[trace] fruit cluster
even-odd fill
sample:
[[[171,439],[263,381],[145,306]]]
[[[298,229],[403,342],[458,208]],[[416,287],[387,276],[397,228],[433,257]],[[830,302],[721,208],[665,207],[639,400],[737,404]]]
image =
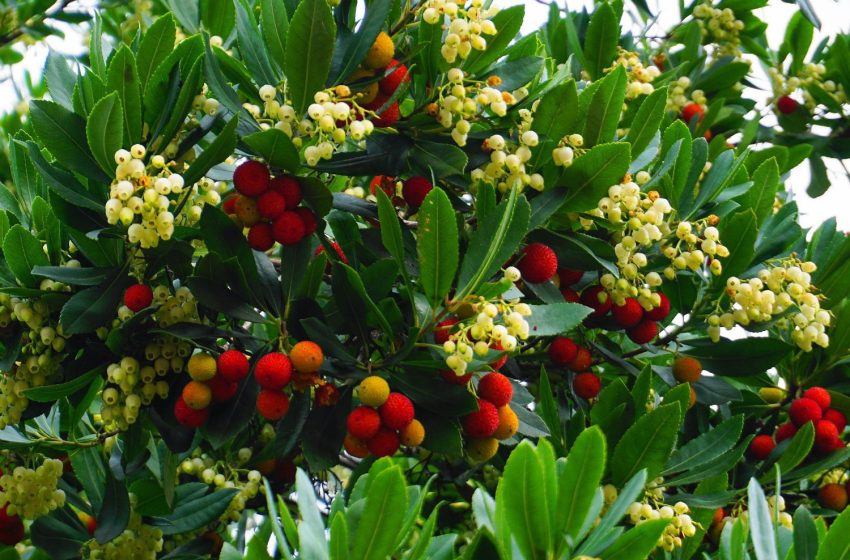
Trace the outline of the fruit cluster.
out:
[[[683,502],[678,502],[671,506],[667,505],[654,506],[647,502],[635,502],[630,505],[627,512],[630,521],[637,526],[647,521],[661,519],[670,520],[658,541],[657,546],[668,552],[681,547],[685,538],[693,537],[697,531],[697,527],[690,516],[690,508]]]
[[[830,79],[825,79],[826,67],[819,63],[803,63],[796,76],[786,77],[781,68],[769,67],[768,72],[772,85],[777,110],[784,115],[795,113],[801,105],[793,96],[797,90],[802,90],[803,105],[810,111],[814,111],[826,95],[837,104],[843,104],[847,102],[847,96],[843,85]],[[817,98],[811,92],[816,92]]]
[[[491,36],[497,34],[497,29],[491,18],[498,13],[498,8],[494,6],[487,7],[484,0],[427,0],[420,4],[421,19],[432,26],[443,22],[447,17],[449,21],[441,49],[441,53],[446,62],[453,65],[459,56],[463,61],[468,57],[472,50],[483,51],[488,47],[484,35]]]
[[[693,15],[700,27],[703,37],[703,42],[715,46],[711,53],[715,60],[725,56],[742,57],[740,46],[741,41],[740,34],[745,27],[744,22],[736,18],[734,10],[727,8],[716,8],[711,5],[711,0],[698,4],[693,8]]]
[[[276,242],[286,246],[296,245],[305,237],[313,234],[317,228],[317,218],[310,208],[299,206],[303,200],[302,185],[296,178],[288,175],[271,176],[268,166],[258,161],[248,160],[237,166],[233,176],[233,185],[238,194],[225,200],[222,209],[239,225],[248,229],[247,234],[248,243],[255,250],[266,251],[272,248]]]
[[[586,347],[578,345],[571,338],[564,336],[558,336],[553,339],[548,349],[548,357],[555,366],[567,368],[576,373],[572,384],[576,395],[587,400],[595,399],[601,389],[601,378],[590,370],[592,363],[592,357],[590,352]]]
[[[29,520],[34,520],[49,513],[65,504],[65,492],[57,487],[59,480],[63,473],[63,462],[57,459],[45,459],[43,463],[35,469],[30,469],[20,466],[14,468],[11,473],[5,473],[0,476],[0,507],[4,507],[4,513],[8,516],[16,516]]]
[[[689,125],[694,115],[698,115],[698,120],[701,119],[707,109],[707,98],[703,90],[697,89],[693,90],[688,97],[687,91],[691,86],[690,78],[686,76],[682,76],[669,85],[669,89],[665,111],[678,114]],[[685,107],[690,107],[686,113]]]
[[[499,441],[509,439],[517,433],[519,425],[518,415],[512,410],[510,405],[513,395],[513,388],[510,380],[502,374],[497,372],[490,372],[481,377],[477,385],[478,409],[462,418],[462,425],[464,432],[468,437],[465,448],[468,456],[474,462],[478,463],[486,461],[493,457],[498,451]]]
[[[376,375],[370,375],[361,381],[356,392],[361,404],[352,410],[347,417],[347,433],[344,440],[344,448],[352,456],[362,458],[370,454],[376,457],[393,456],[401,444],[410,447],[416,447],[424,441],[425,429],[421,422],[415,418],[415,408],[409,398],[399,392],[391,392],[386,380]]]
[[[225,402],[233,398],[241,381],[247,377],[250,367],[248,359],[240,350],[231,349],[223,352],[216,358],[205,352],[197,352],[190,357],[186,367],[190,380],[183,388],[180,397],[175,401],[174,412],[176,419],[183,425],[190,428],[197,428],[206,422],[209,417],[209,408],[212,403]]]

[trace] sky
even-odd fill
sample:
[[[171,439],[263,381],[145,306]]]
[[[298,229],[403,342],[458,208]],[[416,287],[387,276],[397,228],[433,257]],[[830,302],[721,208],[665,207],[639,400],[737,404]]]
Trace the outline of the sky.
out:
[[[850,206],[850,183],[839,161],[827,160],[827,167],[833,185],[826,194],[813,200],[804,193],[809,181],[809,169],[805,162],[792,171],[786,182],[786,186],[794,195],[800,209],[800,219],[802,227],[814,227],[833,216],[837,218],[839,228],[850,232],[850,212],[840,212]],[[67,54],[78,54],[84,51],[82,36],[70,32],[65,39],[51,37],[46,45],[42,44],[27,49],[25,62],[14,67],[14,81],[21,84],[24,70],[38,75],[43,65],[49,47]],[[812,4],[823,23],[821,31],[816,31],[813,45],[817,44],[821,37],[839,32],[850,32],[850,18],[846,17],[846,0],[843,10],[839,0],[813,0]],[[781,43],[787,22],[797,10],[796,5],[785,3],[779,0],[770,0],[768,7],[756,11],[757,15],[768,23],[768,41],[774,49]],[[548,17],[548,5],[535,0],[493,0],[500,6],[524,4],[526,8],[526,17],[522,33],[534,32]],[[658,15],[658,29],[670,30],[680,20],[676,0],[648,0],[648,6]],[[0,111],[7,111],[13,108],[17,97],[11,81],[3,79],[8,76],[9,69],[0,66]],[[574,10],[592,6],[592,0],[560,0]],[[90,8],[97,3],[93,0],[79,0],[75,5]],[[761,95],[753,94],[749,95],[765,104],[767,93]],[[754,81],[757,86],[767,87],[768,81],[764,78]]]

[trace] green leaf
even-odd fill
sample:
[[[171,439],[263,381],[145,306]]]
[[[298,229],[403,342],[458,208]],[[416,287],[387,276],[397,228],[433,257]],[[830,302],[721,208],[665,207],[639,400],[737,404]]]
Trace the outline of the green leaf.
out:
[[[325,535],[325,529],[320,512],[317,506],[317,501],[311,480],[303,470],[299,468],[296,474],[296,490],[301,522],[298,527],[299,541],[301,545],[300,553],[307,558],[319,560],[329,559],[328,544]]]
[[[137,65],[141,91],[145,90],[154,72],[158,67],[175,48],[176,24],[174,18],[169,12],[154,21],[145,33],[138,50]]]
[[[220,163],[233,154],[237,141],[237,135],[236,130],[239,120],[238,116],[234,116],[224,127],[212,143],[203,150],[192,163],[189,168],[184,174],[184,180],[187,185],[191,185],[199,180],[214,166]]]
[[[797,432],[791,440],[788,446],[776,462],[783,476],[788,473],[802,462],[808,456],[812,449],[815,439],[815,434],[814,425],[810,422],[806,422]]]
[[[559,414],[558,404],[552,391],[551,385],[545,367],[541,366],[540,378],[538,396],[538,407],[535,409],[543,420],[550,434],[550,440],[553,444],[559,456],[566,455],[562,422],[561,422]]]
[[[666,463],[663,474],[692,470],[721,455],[734,447],[741,435],[743,429],[744,417],[740,414],[725,420],[709,431],[691,440],[674,452]]]
[[[174,535],[191,532],[204,526],[218,519],[224,512],[239,490],[233,489],[221,489],[199,496],[195,494],[187,496],[181,499],[180,493],[183,486],[178,486],[177,490],[178,494],[174,510],[167,516],[151,518],[150,525],[161,529],[164,535]]]
[[[760,165],[752,175],[753,185],[741,199],[742,207],[750,209],[755,213],[756,225],[760,226],[773,209],[776,193],[779,187],[780,173],[779,167],[775,158],[770,158]]]
[[[60,322],[66,334],[77,334],[93,332],[99,327],[108,325],[114,315],[126,288],[134,282],[127,274],[126,268],[116,270],[109,279],[99,286],[88,288],[72,296],[65,304],[60,313]]]
[[[393,0],[374,0],[366,6],[365,14],[358,27],[357,31],[352,35],[349,31],[340,35],[346,39],[339,46],[342,55],[339,59],[339,63],[334,65],[334,71],[331,77],[331,83],[336,83],[347,78],[365,58],[387,19],[393,4]]]
[[[425,198],[418,213],[419,221],[417,248],[420,270],[420,282],[432,306],[436,308],[451,289],[458,264],[458,231],[455,213],[446,193],[440,188],[433,188]]]
[[[473,75],[485,70],[488,66],[502,56],[505,50],[521,29],[525,13],[525,6],[520,4],[502,10],[492,18],[498,33],[492,37],[487,36],[487,48],[483,51],[472,50],[463,65],[463,69]]]
[[[622,535],[610,546],[606,548],[600,556],[601,560],[642,560],[650,557],[660,538],[668,525],[668,521],[663,519],[647,521],[636,527],[628,530]]]
[[[404,480],[400,467],[394,466],[377,473],[371,481],[363,510],[354,537],[351,558],[385,558],[392,553],[400,530],[404,522],[404,515],[408,505],[408,498]]]
[[[326,0],[302,0],[293,14],[287,35],[285,72],[288,80],[288,87],[295,111],[299,114],[303,113],[312,101],[314,93],[323,88],[330,69],[336,30],[332,14]]]
[[[117,92],[112,93],[100,99],[93,107],[86,122],[86,135],[91,152],[103,171],[110,174],[115,172],[115,152],[122,148],[123,128],[123,110]]]
[[[591,18],[585,34],[584,47],[584,55],[588,65],[587,69],[593,80],[602,77],[604,69],[610,66],[617,53],[617,46],[620,34],[618,19],[611,5],[606,2],[598,6]]]
[[[242,0],[235,0],[237,36],[241,57],[250,71],[253,78],[261,85],[269,84],[276,85],[279,80],[279,75],[272,69],[265,43],[257,30],[258,25],[252,12],[248,10]]]
[[[420,166],[427,175],[433,174],[436,179],[440,179],[463,174],[468,162],[468,158],[464,151],[453,144],[420,140],[415,143],[410,153],[414,163]]]
[[[51,560],[70,560],[79,558],[83,543],[89,540],[90,536],[72,509],[67,504],[66,506],[36,520],[30,527],[30,534],[34,545],[47,552]],[[35,554],[31,557],[35,560]]]
[[[613,483],[619,487],[641,470],[647,470],[647,478],[654,479],[667,461],[675,443],[681,420],[681,411],[678,403],[662,406],[638,419],[625,433],[614,450],[611,463]]]
[[[70,380],[63,383],[30,388],[24,391],[27,398],[36,402],[52,402],[74,393],[88,386],[92,380],[102,374],[106,370],[102,366],[88,371]]]
[[[575,211],[582,212],[596,207],[599,201],[607,192],[609,187],[620,182],[628,171],[631,156],[630,145],[624,142],[618,142],[593,147],[585,154],[577,158],[571,166],[566,169],[559,183],[567,188],[567,195],[559,211]]]
[[[42,244],[28,231],[19,224],[15,224],[8,231],[3,239],[2,248],[6,262],[11,270],[22,285],[26,287],[34,287],[38,284],[36,279],[32,274],[33,267],[48,265],[48,259],[42,248]]]
[[[496,494],[496,511],[497,535],[502,544],[503,549],[509,550],[513,542],[524,559],[546,558],[544,552],[550,541],[549,501],[556,498],[547,494],[544,485],[544,467],[538,458],[530,441],[524,440],[513,451],[507,461]]]
[[[45,66],[44,75],[51,98],[57,103],[68,109],[73,109],[72,97],[74,86],[76,79],[76,73],[70,67],[66,58],[55,51],[49,50]]]
[[[684,353],[699,359],[704,369],[716,374],[734,377],[760,374],[777,365],[793,348],[788,344],[780,340],[772,338],[749,338],[736,340],[722,340],[717,343],[712,343],[706,339],[699,345],[687,349]],[[695,340],[688,343],[693,344]]]
[[[633,119],[628,133],[625,139],[632,145],[631,152],[637,155],[642,153],[648,147],[658,131],[663,119],[667,98],[667,86],[656,90],[644,99]]]
[[[627,80],[626,72],[624,66],[618,65],[615,70],[599,81],[599,85],[594,92],[588,108],[583,135],[585,148],[590,148],[600,144],[608,143],[614,141],[619,123],[625,97],[625,91]]]
[[[377,207],[380,226],[380,230],[382,242],[385,248],[394,259],[400,270],[405,275],[405,252],[400,221],[395,209],[388,195],[381,189],[376,189]]]
[[[226,0],[200,0],[199,5],[199,19],[203,26],[210,34],[219,36],[224,39],[229,38],[233,30],[236,20],[236,13],[234,7],[234,2]],[[256,23],[254,27],[256,31]]]
[[[614,503],[609,507],[599,523],[593,526],[593,532],[575,554],[582,555],[597,556],[607,543],[605,541],[611,530],[622,518],[631,504],[643,493],[647,482],[647,475],[645,470],[641,470],[623,487]],[[583,528],[583,532],[589,531],[594,520],[591,521]],[[598,490],[601,506],[601,489]]]
[[[300,156],[291,139],[282,130],[275,128],[268,129],[245,136],[241,139],[251,147],[255,154],[263,158],[270,166],[283,169],[293,173],[297,172],[300,166]]]
[[[111,470],[107,469],[106,474],[104,496],[102,506],[96,515],[97,525],[93,535],[99,544],[104,544],[111,541],[123,533],[127,527],[130,516],[130,501],[128,492],[124,482],[117,479]]]
[[[776,546],[776,536],[773,521],[764,492],[756,479],[751,477],[748,487],[748,507],[750,531],[757,560],[772,560],[778,557]]]
[[[107,78],[106,82],[109,90],[118,92],[124,113],[124,133],[125,145],[129,146],[137,143],[141,140],[142,126],[142,118],[140,80],[135,58],[131,50],[126,45],[122,45],[112,57],[107,70]]]
[[[527,319],[529,330],[535,336],[552,336],[567,332],[578,326],[581,322],[592,310],[586,306],[574,303],[565,302],[545,305],[531,305],[532,314]]]
[[[249,377],[242,381],[234,397],[217,407],[204,427],[204,434],[214,449],[219,449],[247,426],[253,417],[256,405],[256,400],[259,389],[253,378]]]
[[[798,507],[793,516],[794,534],[794,555],[797,560],[815,560],[819,546],[819,542],[817,530],[813,517],[807,508],[802,505]]]
[[[83,118],[58,104],[49,101],[35,100],[30,103],[30,116],[36,134],[50,153],[55,157],[57,161],[72,171],[76,171],[89,178],[102,182],[109,182],[109,176],[102,171],[89,149],[85,134],[86,124]]]
[[[100,454],[100,450],[95,447],[79,448],[69,454],[71,464],[76,475],[86,493],[87,498],[95,512],[100,511],[104,500],[106,480],[106,467]]]
[[[594,497],[592,490],[598,487],[605,471],[605,464],[607,453],[604,432],[598,427],[592,427],[583,431],[576,440],[567,456],[566,464],[559,474],[555,529],[565,534],[575,542],[591,509]]]
[[[260,18],[263,36],[269,52],[271,62],[278,68],[283,70],[284,66],[286,45],[286,38],[289,27],[289,22],[287,12],[283,0],[261,0],[261,14]]]
[[[103,215],[105,199],[102,203],[96,196],[87,191],[85,187],[70,173],[47,162],[34,142],[28,141],[26,145],[30,159],[47,184],[54,193],[70,204],[83,208],[96,211],[99,215]]]
[[[538,134],[540,145],[534,149],[531,168],[537,169],[552,160],[552,150],[562,138],[574,130],[575,125],[578,114],[578,95],[575,80],[571,80],[550,90],[541,98],[537,107],[532,125],[533,130]]]

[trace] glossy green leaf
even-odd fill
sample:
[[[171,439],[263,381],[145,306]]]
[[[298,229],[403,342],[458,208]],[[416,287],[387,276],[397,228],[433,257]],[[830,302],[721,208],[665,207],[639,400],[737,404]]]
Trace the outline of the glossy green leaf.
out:
[[[107,173],[114,173],[116,165],[115,160],[115,153],[122,148],[123,136],[123,107],[116,91],[100,99],[93,107],[86,122],[86,135],[91,152],[103,171]]]
[[[794,555],[796,560],[816,560],[819,547],[819,541],[817,529],[814,520],[807,507],[800,505],[794,513],[793,517],[794,533]]]
[[[778,557],[776,546],[776,535],[773,521],[764,492],[756,479],[752,477],[748,486],[748,506],[750,530],[754,547],[755,557],[759,560],[772,560]]]
[[[89,149],[86,137],[86,124],[83,118],[58,104],[48,101],[36,100],[30,103],[30,116],[34,130],[45,148],[55,157],[57,161],[71,170],[78,172],[87,177],[104,182],[108,182],[109,176],[99,166]]]
[[[663,87],[656,90],[644,99],[634,117],[630,128],[625,140],[632,144],[631,152],[636,155],[640,154],[648,147],[658,131],[662,122],[667,100],[667,87]]]
[[[697,469],[702,465],[733,448],[740,437],[743,429],[744,419],[743,415],[737,415],[725,420],[715,427],[684,444],[671,455],[665,466],[663,474]]]
[[[420,282],[433,308],[437,307],[451,289],[458,264],[458,228],[454,210],[445,192],[440,188],[433,188],[427,195],[418,212],[418,232],[417,249],[420,268]]]
[[[407,509],[408,501],[404,479],[400,467],[392,466],[373,476],[360,520],[355,528],[352,550],[352,558],[385,558],[393,551],[398,534],[404,521],[404,513]]]
[[[587,69],[594,80],[603,77],[603,70],[610,66],[617,53],[617,45],[619,40],[620,32],[618,20],[614,10],[608,2],[599,5],[594,12],[586,31],[584,43],[584,56],[588,65]]]
[[[268,129],[245,136],[241,139],[253,150],[255,154],[263,158],[270,166],[292,172],[297,172],[300,166],[300,156],[291,139],[282,130],[275,128]]]
[[[289,93],[296,113],[303,113],[313,101],[313,94],[323,88],[330,69],[336,30],[332,14],[326,0],[303,0],[298,6],[291,19],[287,35],[285,72],[288,80]]]
[[[126,268],[115,271],[103,284],[80,291],[70,298],[63,307],[60,314],[60,321],[66,334],[74,334],[89,333],[106,324],[113,317],[126,289],[133,281],[127,274]]]
[[[93,535],[99,544],[108,543],[123,533],[129,523],[130,515],[130,498],[124,482],[117,480],[111,470],[107,469],[106,474],[103,502],[101,507],[96,516],[97,525]]]
[[[38,282],[32,274],[33,267],[49,265],[47,257],[42,248],[42,244],[28,231],[17,223],[10,228],[3,239],[2,247],[5,260],[11,270],[22,285],[26,287],[35,287]]]
[[[559,211],[573,211],[582,212],[595,208],[599,200],[607,193],[609,186],[620,183],[628,170],[631,157],[630,144],[623,142],[599,145],[590,149],[587,153],[576,159],[572,165],[566,169],[559,183],[567,188],[567,194]]]
[[[158,67],[175,48],[176,24],[174,18],[171,14],[165,14],[155,20],[147,30],[139,46],[137,58],[137,66],[141,90],[144,92],[154,72]]]
[[[117,92],[123,109],[124,125],[124,140],[126,146],[138,143],[141,139],[142,127],[142,106],[139,74],[136,65],[136,59],[129,47],[123,45],[111,58],[107,71],[107,78],[106,82],[109,90]]]
[[[749,338],[736,340],[722,340],[717,343],[711,343],[705,338],[705,345],[695,346],[686,350],[685,354],[698,358],[702,364],[704,369],[719,375],[734,377],[760,374],[777,365],[793,349],[790,345],[778,339],[770,338]]]
[[[260,20],[262,28],[263,37],[268,48],[270,60],[274,66],[283,70],[284,66],[286,45],[286,38],[289,27],[289,20],[285,4],[283,0],[261,0],[261,13]]]
[[[627,430],[617,445],[612,456],[611,467],[614,484],[620,486],[641,470],[647,470],[647,478],[654,479],[661,470],[668,459],[676,441],[682,414],[677,403],[662,406],[640,418]]]
[[[585,125],[583,131],[584,147],[591,148],[597,145],[608,143],[614,141],[620,120],[624,100],[627,77],[624,67],[617,65],[616,69],[611,72],[604,78],[599,81],[599,85],[593,94],[587,110]]]
[[[598,487],[604,474],[607,453],[604,432],[598,427],[592,427],[583,431],[575,441],[568,454],[565,467],[561,470],[558,482],[557,511],[555,525],[556,530],[562,532],[575,541],[585,523],[593,501],[593,494],[590,490]]]
[[[642,560],[649,557],[668,524],[666,520],[658,519],[644,522],[640,525],[625,532],[610,546],[605,549],[599,557],[603,560]]]
[[[525,559],[546,558],[545,552],[551,538],[550,531],[551,520],[548,516],[549,504],[555,497],[547,494],[544,484],[544,468],[537,456],[530,441],[524,440],[513,451],[507,461],[496,494],[496,511],[497,535],[504,549],[509,549],[512,541]]]

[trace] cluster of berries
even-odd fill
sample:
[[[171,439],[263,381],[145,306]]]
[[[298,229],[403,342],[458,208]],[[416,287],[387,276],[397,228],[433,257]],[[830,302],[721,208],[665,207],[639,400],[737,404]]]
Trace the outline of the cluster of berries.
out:
[[[313,341],[301,341],[294,345],[288,355],[281,352],[271,352],[261,357],[254,366],[254,377],[261,388],[256,403],[258,413],[267,420],[274,421],[282,419],[288,411],[290,402],[289,395],[283,390],[294,381],[293,388],[302,390],[314,384],[324,360],[324,355],[320,346]],[[337,390],[332,384],[324,384],[319,387],[328,387]],[[336,397],[331,395],[326,398],[331,400]]]
[[[377,36],[366,57],[361,68],[354,72],[348,80],[357,80],[352,86],[357,93],[355,97],[372,119],[368,126],[383,128],[393,126],[400,117],[400,108],[397,91],[404,85],[410,82],[409,68],[395,58],[395,47],[391,37],[384,31]]]
[[[634,502],[629,506],[627,513],[631,522],[635,525],[639,525],[648,521],[660,519],[670,520],[658,541],[657,546],[668,552],[681,547],[685,538],[693,537],[697,531],[697,527],[690,516],[690,508],[683,502],[677,502],[673,506],[663,505],[656,507],[647,502]]]
[[[240,382],[247,377],[250,367],[248,359],[240,350],[230,349],[218,355],[218,359],[205,352],[194,353],[189,359],[186,369],[191,379],[183,388],[181,395],[175,402],[174,413],[178,422],[187,427],[196,428],[206,422],[209,416],[209,406],[215,402],[226,402],[236,394]]]
[[[110,188],[110,197],[105,206],[105,212],[108,223],[115,225],[119,223],[128,228],[127,233],[130,243],[138,244],[145,249],[158,246],[160,240],[167,241],[173,236],[175,225],[181,218],[187,224],[195,223],[200,219],[203,204],[218,205],[221,199],[219,191],[225,188],[224,183],[216,183],[204,177],[194,185],[187,187],[182,176],[171,168],[180,169],[183,165],[176,162],[167,163],[162,155],[151,156],[148,166],[143,162],[147,152],[144,146],[136,144],[129,151],[122,149],[115,153],[116,170],[115,179]],[[176,217],[172,210],[181,212]]]
[[[483,114],[485,110],[493,116],[504,117],[509,106],[517,103],[517,98],[509,92],[496,89],[502,80],[497,76],[491,76],[485,81],[468,80],[461,68],[453,68],[448,71],[446,83],[439,88],[437,101],[426,106],[426,112],[437,120],[443,128],[452,128],[451,136],[457,145],[465,146],[473,121]]]
[[[425,439],[425,429],[421,422],[415,418],[414,406],[409,398],[399,392],[391,392],[388,383],[381,376],[371,375],[362,380],[357,389],[357,396],[362,404],[350,412],[347,418],[347,433],[344,440],[344,448],[352,456],[362,458],[370,454],[376,457],[393,456],[401,444],[411,447],[419,446]]]
[[[576,395],[587,400],[594,399],[599,393],[601,389],[601,378],[590,370],[592,363],[592,357],[590,352],[586,347],[578,345],[570,337],[560,336],[553,339],[548,350],[549,358],[554,365],[567,368],[576,373],[572,384]]]
[[[734,11],[730,8],[716,8],[711,5],[711,0],[696,5],[693,10],[693,15],[700,27],[704,42],[715,46],[712,55],[716,60],[725,56],[742,57],[740,46],[741,41],[740,34],[745,27],[744,22],[736,18]]]
[[[303,199],[301,183],[294,177],[287,175],[272,177],[268,166],[258,161],[248,160],[237,167],[233,176],[233,184],[238,194],[225,200],[222,208],[236,223],[244,228],[248,228],[247,237],[249,245],[255,250],[266,251],[272,248],[275,242],[288,246],[297,244],[305,237],[313,234],[317,228],[317,218],[309,208],[299,206]]]
[[[491,18],[498,14],[498,7],[490,6],[483,0],[427,0],[420,4],[421,16],[422,20],[430,25],[441,24],[447,17],[449,21],[441,49],[441,53],[445,61],[453,65],[459,56],[462,61],[466,59],[472,50],[483,51],[487,49],[487,42],[484,36],[491,36],[497,34],[497,29]]]
[[[830,408],[831,397],[828,391],[820,387],[811,387],[804,392],[802,397],[792,401],[788,410],[789,421],[779,426],[773,437],[769,435],[760,435],[755,437],[750,444],[750,453],[757,459],[762,460],[768,457],[775,447],[777,443],[793,437],[801,427],[810,422],[814,424],[815,432],[814,450],[823,455],[829,454],[836,450],[844,448],[845,444],[841,437],[847,425],[846,417],[840,411]]]
[[[769,68],[768,72],[772,85],[777,110],[784,115],[788,115],[797,111],[801,104],[792,96],[798,90],[802,90],[803,105],[810,111],[814,111],[819,104],[819,100],[810,92],[815,91],[821,101],[824,95],[831,97],[837,105],[847,103],[847,96],[842,84],[824,78],[826,67],[820,63],[804,63],[800,69],[797,76],[786,77],[780,68],[774,67]]]
[[[815,294],[815,287],[810,276],[816,269],[815,262],[802,262],[793,256],[770,263],[758,272],[757,276],[748,280],[731,277],[727,280],[725,295],[716,302],[715,312],[707,317],[709,336],[716,341],[720,339],[720,327],[731,330],[736,324],[747,327],[751,323],[765,323],[777,319],[776,328],[789,331],[790,338],[798,347],[807,352],[813,350],[813,344],[825,348],[829,346],[829,335],[825,332],[832,320],[829,312],[821,308],[819,296]],[[797,312],[785,317],[785,313],[795,308]],[[723,308],[725,299],[729,303]]]
[[[417,209],[434,186],[428,178],[421,176],[412,176],[406,179],[400,181],[392,177],[379,175],[372,178],[369,186],[370,194],[374,197],[378,189],[383,190],[386,195],[397,205],[405,203],[413,210]],[[397,188],[401,183],[401,189]]]
[[[608,73],[620,66],[624,67],[627,71],[628,81],[626,92],[626,99],[631,100],[643,95],[650,95],[654,90],[652,81],[661,74],[661,70],[656,66],[644,66],[638,53],[625,50],[621,47],[618,47],[618,56],[613,65],[606,69],[604,73]]]
[[[521,109],[519,113],[521,119],[517,129],[517,141],[508,141],[501,135],[495,134],[486,139],[483,144],[484,151],[490,153],[490,162],[472,172],[473,183],[484,182],[494,185],[498,191],[504,193],[516,187],[520,192],[527,186],[538,191],[542,191],[544,187],[544,177],[538,173],[529,174],[526,169],[526,165],[532,157],[532,149],[539,144],[539,137],[532,127],[533,120],[531,112],[527,109]]]
[[[518,415],[509,407],[513,396],[513,388],[509,379],[501,373],[491,372],[480,378],[477,389],[478,399],[478,409],[462,418],[462,424],[465,434],[471,438],[466,441],[466,453],[472,461],[478,463],[491,459],[498,451],[499,441],[509,439],[517,433],[519,425]]]
[[[34,520],[49,513],[54,510],[62,507],[65,503],[65,491],[56,488],[64,470],[62,461],[55,459],[45,459],[43,463],[35,469],[29,469],[22,466],[15,467],[11,473],[5,473],[0,476],[0,507],[4,507],[4,513],[8,516],[17,516],[24,519]]]
[[[143,523],[141,515],[131,510],[129,521],[126,529],[119,535],[105,544],[100,544],[95,538],[87,542],[89,549],[87,557],[96,560],[123,560],[130,558],[137,560],[156,560],[158,552],[163,551],[163,534],[161,529]],[[131,493],[131,504],[134,497]]]
[[[220,517],[221,521],[227,523],[239,520],[247,502],[257,496],[262,486],[262,474],[257,470],[250,470],[236,467],[250,461],[252,452],[249,448],[242,448],[238,450],[235,460],[236,466],[226,461],[218,461],[197,449],[193,451],[191,458],[184,459],[178,469],[178,475],[183,474],[196,477],[200,481],[217,489],[238,489],[225,511]]]

